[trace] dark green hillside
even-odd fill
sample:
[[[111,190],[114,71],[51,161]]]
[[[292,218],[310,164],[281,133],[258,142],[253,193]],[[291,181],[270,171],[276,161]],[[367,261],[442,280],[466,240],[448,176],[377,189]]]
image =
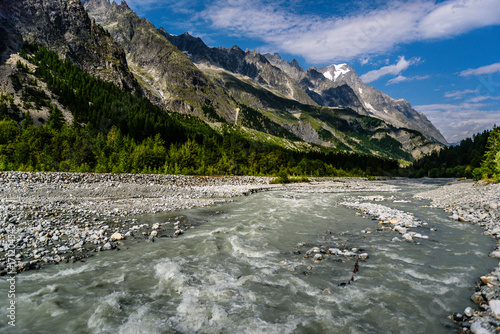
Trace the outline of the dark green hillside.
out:
[[[315,131],[323,142],[322,145],[329,146],[333,145],[336,149],[370,155],[376,155],[396,159],[411,161],[414,159],[409,152],[405,150],[400,142],[385,134],[389,131],[400,131],[379,119],[363,116],[350,109],[321,107],[303,104],[297,101],[275,94],[268,90],[246,81],[226,72],[213,72],[212,77],[224,87],[239,104],[245,115],[241,124],[254,129],[290,139],[291,132],[285,129],[285,125],[297,125],[299,121],[310,124],[313,131]],[[259,113],[269,120],[266,127],[261,121],[255,121]],[[416,132],[420,138],[423,138],[421,134],[412,130],[400,129],[404,131]]]
[[[90,76],[69,61],[61,61],[55,53],[31,44],[20,54],[34,66],[29,67],[20,61],[17,70],[11,77],[18,95],[22,97],[21,105],[24,110],[39,110],[46,107],[50,114],[44,126],[34,126],[30,116],[21,121],[20,107],[10,95],[4,94],[0,100],[0,170],[80,171],[85,172],[145,172],[220,175],[276,175],[280,173],[317,176],[357,175],[376,175],[385,174],[398,168],[397,161],[359,154],[335,152],[296,152],[266,143],[249,140],[231,125],[223,123],[222,131],[216,132],[206,123],[195,117],[166,112],[140,96],[134,95],[109,83]],[[285,129],[276,126],[265,118],[252,115],[252,109],[245,109],[244,113],[254,126],[276,134],[284,134]],[[74,120],[72,125],[66,124],[62,112],[57,105],[62,106],[72,114]]]
[[[415,177],[422,177],[426,176],[433,177],[463,177],[472,178],[475,169],[480,167],[485,153],[487,144],[491,131],[485,131],[470,138],[462,140],[460,144],[456,146],[451,146],[440,151],[436,152],[417,161],[415,161],[411,170],[411,175]]]

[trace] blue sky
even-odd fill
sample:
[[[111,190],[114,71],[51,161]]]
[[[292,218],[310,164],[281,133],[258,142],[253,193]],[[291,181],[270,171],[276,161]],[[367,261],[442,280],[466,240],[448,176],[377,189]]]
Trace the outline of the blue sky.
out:
[[[172,34],[189,33],[202,39],[207,45],[229,47],[236,45],[243,49],[277,52],[286,60],[297,59],[304,69],[314,66],[318,67],[345,62],[352,66],[364,81],[394,98],[404,98],[428,117],[450,142],[456,142],[500,123],[500,0],[460,0],[438,1],[415,0],[387,1],[335,1],[317,0],[313,1],[215,0],[208,1],[190,0],[128,0],[127,4],[142,17],[146,18],[157,27],[162,27]]]

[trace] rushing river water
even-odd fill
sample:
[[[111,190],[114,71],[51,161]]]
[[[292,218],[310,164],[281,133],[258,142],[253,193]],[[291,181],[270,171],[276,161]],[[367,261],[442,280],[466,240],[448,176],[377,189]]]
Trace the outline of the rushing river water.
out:
[[[6,296],[2,296],[0,332],[24,333],[427,333],[450,333],[457,329],[447,316],[472,305],[469,299],[474,290],[474,282],[496,264],[487,255],[494,246],[493,240],[481,234],[482,230],[469,224],[452,221],[444,211],[422,207],[429,202],[413,199],[413,194],[430,189],[436,185],[405,181],[396,183],[401,191],[394,193],[336,193],[267,192],[237,199],[232,203],[210,208],[204,208],[141,218],[151,223],[180,215],[197,226],[176,239],[157,239],[155,243],[127,241],[120,251],[103,252],[81,263],[55,265],[17,275],[16,290],[16,328],[7,325]],[[345,198],[381,194],[387,200],[376,203],[408,212],[429,225],[411,230],[430,236],[415,243],[391,241],[399,233],[379,230],[378,222],[337,204]],[[350,283],[356,261],[354,257],[330,256],[319,262],[304,257],[306,251],[315,246],[358,248],[369,254],[369,258],[359,262],[359,269]],[[7,283],[1,279],[0,290],[5,295]]]

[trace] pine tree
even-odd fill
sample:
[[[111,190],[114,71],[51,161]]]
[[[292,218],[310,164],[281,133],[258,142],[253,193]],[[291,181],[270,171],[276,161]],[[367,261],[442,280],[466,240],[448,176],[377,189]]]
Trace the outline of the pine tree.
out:
[[[58,130],[60,130],[65,124],[65,120],[61,110],[54,105],[52,105],[48,119],[48,126],[53,129]]]
[[[21,121],[21,126],[23,130],[25,130],[32,126],[33,126],[34,123],[29,110],[26,113],[24,118],[22,122]]]
[[[484,158],[481,164],[481,170],[484,177],[492,178],[500,182],[500,128],[495,127],[490,133],[488,139],[485,153]]]

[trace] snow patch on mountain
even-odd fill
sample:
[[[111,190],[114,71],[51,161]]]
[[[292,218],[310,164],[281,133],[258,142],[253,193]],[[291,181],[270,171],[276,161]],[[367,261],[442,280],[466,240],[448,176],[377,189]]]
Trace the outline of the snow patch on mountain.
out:
[[[339,65],[334,64],[332,65],[333,69],[333,74],[331,70],[327,71],[323,74],[326,78],[334,82],[336,81],[339,76],[343,74],[347,74],[350,70],[347,64],[343,63],[345,64],[337,64]]]

